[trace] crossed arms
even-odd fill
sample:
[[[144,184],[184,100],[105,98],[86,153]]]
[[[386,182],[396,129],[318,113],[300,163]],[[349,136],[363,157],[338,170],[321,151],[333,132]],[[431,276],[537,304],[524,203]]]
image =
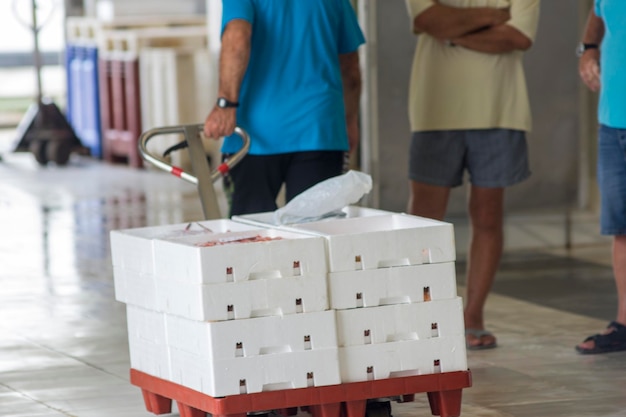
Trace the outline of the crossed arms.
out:
[[[532,40],[512,26],[505,23],[511,19],[510,10],[486,7],[470,8],[462,8],[452,7],[436,3],[418,15],[414,18],[413,27],[415,33],[426,33],[433,37],[442,41],[448,41],[460,46],[479,52],[495,54],[507,53],[517,50],[527,50],[532,44]]]

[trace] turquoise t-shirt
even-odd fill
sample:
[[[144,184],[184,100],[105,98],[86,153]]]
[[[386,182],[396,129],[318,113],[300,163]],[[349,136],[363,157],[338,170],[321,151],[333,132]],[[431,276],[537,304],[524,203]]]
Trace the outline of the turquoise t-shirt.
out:
[[[600,67],[601,71],[601,87],[599,107],[599,123],[614,128],[626,128],[626,0],[595,0],[595,12],[597,16],[603,19],[605,26],[605,32],[601,47]]]
[[[304,151],[331,150],[346,151],[348,146],[341,72],[338,55],[355,51],[365,41],[353,9],[348,0],[223,0],[222,31],[232,19],[244,19],[252,24],[251,54],[248,67],[241,87],[237,112],[237,124],[248,132],[251,138],[250,154],[262,155]],[[240,141],[232,136],[225,139],[221,152],[232,153],[239,149]]]

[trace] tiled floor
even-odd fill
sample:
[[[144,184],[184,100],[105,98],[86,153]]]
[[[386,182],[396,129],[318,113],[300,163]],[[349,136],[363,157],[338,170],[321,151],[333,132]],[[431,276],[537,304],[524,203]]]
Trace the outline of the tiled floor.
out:
[[[129,417],[150,416],[145,410],[140,390],[129,383],[129,362],[124,305],[115,301],[108,234],[111,229],[178,223],[202,218],[195,187],[155,170],[140,171],[74,157],[68,167],[38,167],[29,154],[4,154],[0,167],[0,415],[16,417],[103,416]],[[626,353],[587,357],[576,354],[572,347],[586,335],[600,330],[615,314],[608,241],[598,237],[594,216],[585,214],[573,215],[572,239],[576,246],[569,252],[562,249],[565,233],[562,217],[554,214],[516,216],[508,218],[507,251],[496,287],[488,303],[488,327],[498,335],[500,345],[496,350],[467,353],[474,385],[463,393],[462,416],[471,417],[626,416]],[[415,403],[393,404],[394,417],[430,416],[426,396],[417,395]],[[462,220],[455,221],[461,272],[467,229]],[[458,273],[459,291],[462,295],[463,275]]]

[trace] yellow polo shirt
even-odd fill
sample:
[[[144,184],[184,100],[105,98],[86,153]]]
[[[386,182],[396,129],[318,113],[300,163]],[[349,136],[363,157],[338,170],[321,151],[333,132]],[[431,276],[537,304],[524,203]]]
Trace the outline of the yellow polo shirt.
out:
[[[531,129],[531,115],[522,61],[523,51],[515,51],[503,54],[490,54],[473,51],[462,47],[448,45],[426,34],[420,34],[414,57],[410,84],[409,115],[412,131],[453,130],[503,128],[527,131]],[[440,4],[459,8],[481,7],[510,8],[511,19],[507,22],[533,41],[535,36],[538,24],[540,0],[437,0]],[[435,4],[436,0],[406,0],[412,28],[415,17]]]

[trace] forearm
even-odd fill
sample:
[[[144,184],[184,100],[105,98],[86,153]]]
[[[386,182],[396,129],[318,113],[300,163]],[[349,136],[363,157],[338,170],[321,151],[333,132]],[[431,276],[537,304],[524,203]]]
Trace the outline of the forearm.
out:
[[[599,91],[601,86],[600,77],[600,68],[599,64],[600,56],[600,48],[592,48],[584,51],[579,60],[579,74],[582,80],[587,86],[591,90],[595,92]],[[582,42],[586,44],[591,44],[600,45],[604,36],[605,28],[603,20],[596,16],[592,9],[588,18],[583,37]]]
[[[529,49],[532,44],[531,40],[512,26],[504,24],[495,26],[476,32],[457,38],[450,40],[456,45],[479,52],[493,54],[501,54],[519,50],[523,51]]]
[[[339,56],[343,87],[343,93],[347,133],[350,151],[353,152],[357,149],[359,140],[359,108],[362,85],[361,73],[359,63],[359,56],[357,51],[345,54]]]
[[[222,36],[222,46],[220,55],[218,96],[233,102],[238,102],[240,87],[248,65],[250,53],[251,26],[248,22],[241,20],[232,20],[226,27]],[[236,108],[232,107],[224,108],[215,105],[205,120],[203,131],[206,137],[217,139],[232,134],[236,125]]]
[[[583,37],[581,42],[588,44],[594,44],[599,45],[604,37],[605,28],[603,20],[594,14],[593,9],[589,14],[586,25]]]
[[[343,90],[346,119],[350,120],[358,117],[361,92],[362,88],[362,83],[358,52],[354,52],[340,55],[340,63],[343,85]]]
[[[460,37],[483,28],[501,24],[510,19],[510,15],[507,9],[501,9],[484,7],[472,8],[458,8],[436,4],[421,13],[415,18],[413,28],[416,33],[426,33],[438,39],[446,40]]]
[[[222,36],[222,44],[220,56],[218,96],[226,98],[231,101],[238,101],[240,88],[248,65],[250,54],[251,25],[247,22],[243,20],[232,20],[226,27]]]

